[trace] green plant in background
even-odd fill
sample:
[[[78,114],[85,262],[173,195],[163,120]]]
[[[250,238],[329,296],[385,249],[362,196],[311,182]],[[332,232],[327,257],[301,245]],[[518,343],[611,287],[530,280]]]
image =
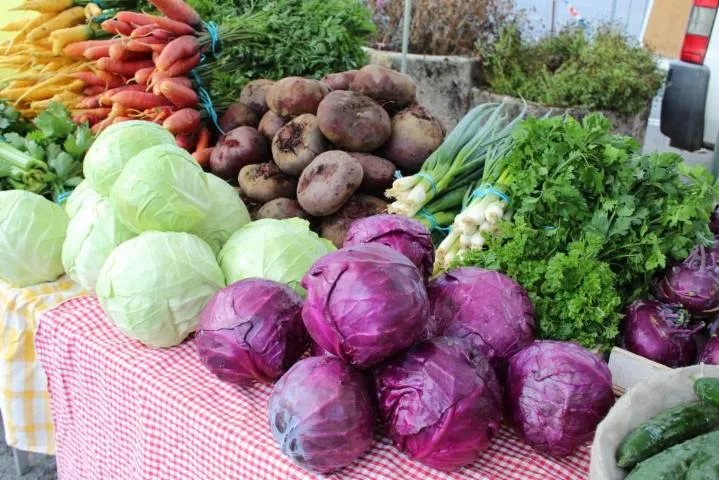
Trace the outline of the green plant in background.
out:
[[[590,37],[579,27],[573,26],[567,27],[554,36],[547,36],[535,42],[526,42],[517,24],[511,24],[504,28],[496,41],[480,51],[486,81],[490,89],[498,93],[522,97],[528,100],[559,107],[579,106],[595,110],[610,110],[629,115],[638,113],[645,109],[660,87],[663,76],[650,52],[639,45],[624,33],[608,26],[598,27]]]
[[[215,104],[226,105],[237,100],[241,88],[251,79],[264,78],[275,80],[289,76],[300,76],[320,78],[329,73],[359,68],[366,63],[367,57],[362,48],[375,32],[370,11],[357,0],[187,0],[206,21],[213,21],[219,24],[230,22],[238,13],[263,12],[262,25],[252,25],[258,36],[252,42],[222,45],[222,52],[214,62],[209,62],[198,69],[202,77],[208,79],[210,93]]]

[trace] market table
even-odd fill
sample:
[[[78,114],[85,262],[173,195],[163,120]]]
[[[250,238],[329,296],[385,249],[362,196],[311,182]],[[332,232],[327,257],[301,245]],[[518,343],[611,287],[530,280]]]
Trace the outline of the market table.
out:
[[[58,474],[61,480],[135,479],[260,480],[303,480],[320,478],[301,469],[281,454],[271,435],[267,419],[267,401],[271,386],[261,385],[238,389],[221,382],[207,372],[198,359],[194,342],[188,341],[179,346],[164,350],[148,348],[122,335],[107,319],[95,297],[80,297],[68,301],[44,314],[36,339],[36,348],[47,375],[56,432]],[[489,450],[474,464],[454,474],[445,474],[412,461],[397,451],[385,436],[376,433],[373,447],[354,464],[325,478],[363,480],[423,479],[428,480],[464,479],[485,480],[579,480],[586,479],[589,465],[589,444],[581,446],[573,456],[556,460],[539,454],[525,444],[508,428],[504,428]]]

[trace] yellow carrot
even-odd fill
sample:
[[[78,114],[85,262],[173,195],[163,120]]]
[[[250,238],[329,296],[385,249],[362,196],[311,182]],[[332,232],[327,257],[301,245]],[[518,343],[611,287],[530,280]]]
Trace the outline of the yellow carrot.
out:
[[[54,31],[59,29],[71,27],[84,22],[85,20],[83,7],[74,7],[63,11],[50,20],[29,32],[26,38],[31,41],[47,37]]]
[[[58,13],[73,6],[74,4],[73,0],[26,0],[23,4],[10,10],[18,10],[35,11],[43,13]]]
[[[42,14],[31,20],[27,24],[8,42],[7,49],[11,48],[15,43],[24,40],[28,32],[52,19],[55,15],[47,13],[49,14]]]
[[[62,83],[66,84],[68,80],[68,76],[63,74],[54,75],[46,80],[37,83],[31,88],[27,89],[21,94],[15,98],[9,97],[8,98],[14,99],[16,104],[24,100],[28,100],[28,101],[45,99],[51,96],[46,93],[52,91],[52,94],[58,93],[50,88],[54,85],[52,84]]]
[[[9,81],[8,88],[12,89],[17,88],[25,88],[34,85],[35,81],[36,80],[15,80],[10,82]]]
[[[102,14],[102,10],[99,6],[94,3],[89,3],[84,7],[84,12],[86,20],[90,20],[96,17],[100,17]]]
[[[26,19],[19,20],[12,22],[10,22],[0,27],[0,31],[11,32],[18,32],[24,28],[28,22],[27,18]]]
[[[57,55],[61,55],[63,49],[67,44],[90,39],[94,37],[94,32],[92,28],[86,25],[78,25],[78,26],[56,30],[51,35],[53,53]]]

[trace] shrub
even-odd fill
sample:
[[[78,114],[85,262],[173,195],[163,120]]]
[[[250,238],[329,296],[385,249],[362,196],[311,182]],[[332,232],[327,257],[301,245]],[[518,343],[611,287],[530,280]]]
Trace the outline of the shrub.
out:
[[[567,27],[554,36],[546,36],[535,42],[526,42],[518,25],[513,23],[503,29],[496,41],[485,48],[479,47],[486,82],[492,91],[559,107],[579,106],[597,110],[611,110],[628,115],[635,114],[645,109],[660,87],[663,77],[650,52],[639,45],[624,33],[610,26],[600,26],[590,37],[581,28],[574,26]]]
[[[413,0],[409,52],[414,53],[441,55],[474,55],[476,43],[484,44],[493,40],[499,32],[501,25],[512,17],[513,0]],[[374,44],[377,48],[397,51],[401,49],[403,24],[404,0],[364,0],[365,4],[373,11],[373,19],[377,27],[377,33],[374,39]]]

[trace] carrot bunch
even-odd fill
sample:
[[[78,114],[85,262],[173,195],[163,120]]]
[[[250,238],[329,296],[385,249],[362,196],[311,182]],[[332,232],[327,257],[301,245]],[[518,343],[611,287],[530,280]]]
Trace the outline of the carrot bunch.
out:
[[[102,4],[111,10],[104,10],[89,0],[27,0],[17,9],[38,12],[34,19],[12,22],[0,27],[3,31],[16,32],[13,38],[0,45],[0,68],[10,69],[16,73],[3,79],[6,83],[0,93],[0,98],[14,102],[15,107],[26,117],[33,117],[46,108],[53,99],[73,108],[82,95],[97,89],[96,85],[89,85],[75,74],[90,72],[86,59],[66,55],[63,50],[67,45],[80,41],[108,41],[98,39],[111,36],[99,27],[97,19],[114,12],[113,7],[133,6],[137,0],[105,0]]]
[[[77,121],[88,121],[96,133],[112,124],[133,119],[149,120],[162,125],[176,136],[178,145],[202,158],[201,152],[209,147],[211,131],[202,125],[202,115],[199,110],[200,101],[196,87],[190,77],[192,70],[201,63],[208,33],[202,31],[202,23],[196,11],[181,0],[149,0],[163,15],[156,15],[127,11],[121,11],[101,24],[101,28],[114,36],[109,40],[92,40],[73,43],[64,47],[64,53],[75,58],[82,58],[90,62],[91,73],[78,73],[75,77],[104,88],[85,92],[78,104]]]

